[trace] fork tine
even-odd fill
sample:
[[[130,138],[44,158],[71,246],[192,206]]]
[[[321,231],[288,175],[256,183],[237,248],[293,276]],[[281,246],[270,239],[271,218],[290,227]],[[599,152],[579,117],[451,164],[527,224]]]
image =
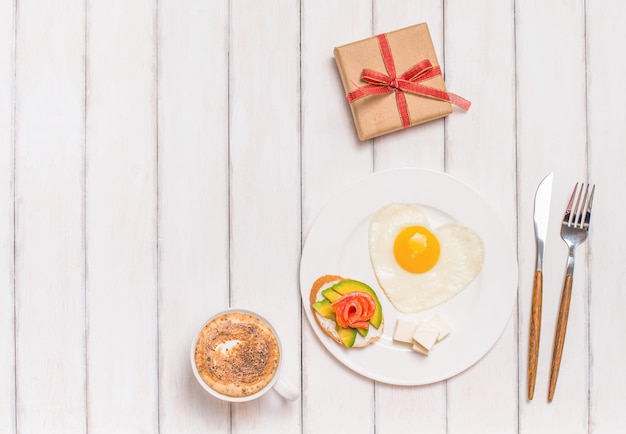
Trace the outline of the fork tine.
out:
[[[586,216],[586,207],[587,199],[589,191],[589,184],[586,184],[584,191],[584,195],[581,203],[580,204],[580,208],[577,206],[575,227],[579,227],[582,228],[585,216]],[[581,184],[581,189],[580,193],[582,194],[583,187]],[[580,201],[580,195],[579,198]]]
[[[583,193],[584,185],[585,184],[581,183],[580,188],[577,193],[577,197],[575,206],[572,212],[572,216],[570,220],[574,227],[576,227],[579,219],[579,214],[581,210],[581,197]],[[584,205],[584,200],[583,202],[583,207]]]
[[[572,207],[576,194],[578,186],[578,183],[576,183],[571,196],[565,212],[563,222],[568,224],[568,227],[571,223],[572,215]]]
[[[595,189],[595,184],[594,184],[591,189],[591,193],[590,193],[586,209],[584,223],[583,222],[583,227],[588,230],[590,222],[591,215],[592,205]]]

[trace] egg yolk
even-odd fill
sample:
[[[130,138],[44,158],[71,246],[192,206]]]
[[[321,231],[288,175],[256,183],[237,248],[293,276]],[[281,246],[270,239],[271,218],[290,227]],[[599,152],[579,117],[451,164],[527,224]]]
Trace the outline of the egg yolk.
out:
[[[411,226],[402,230],[395,239],[394,246],[394,255],[397,262],[404,270],[414,274],[426,272],[432,268],[438,261],[440,254],[440,246],[438,240],[431,231],[422,226]]]

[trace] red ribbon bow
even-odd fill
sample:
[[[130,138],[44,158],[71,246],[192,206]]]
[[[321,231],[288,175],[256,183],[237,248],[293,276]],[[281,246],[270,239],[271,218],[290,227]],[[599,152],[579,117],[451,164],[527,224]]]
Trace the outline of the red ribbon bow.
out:
[[[362,69],[361,80],[370,83],[347,94],[346,97],[349,103],[353,102],[364,97],[375,95],[381,95],[395,92],[397,105],[402,121],[403,129],[411,125],[405,93],[407,92],[451,103],[467,111],[471,105],[469,101],[457,95],[421,84],[420,82],[442,74],[439,66],[433,67],[430,60],[426,59],[419,62],[400,75],[396,75],[395,66],[387,38],[385,34],[377,35],[383,60],[388,74],[386,74],[368,69]]]

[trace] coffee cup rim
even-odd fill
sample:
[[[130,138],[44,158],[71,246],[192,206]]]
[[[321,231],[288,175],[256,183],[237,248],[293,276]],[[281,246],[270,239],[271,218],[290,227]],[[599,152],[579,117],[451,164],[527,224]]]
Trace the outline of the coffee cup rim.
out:
[[[273,388],[279,377],[283,361],[282,346],[280,338],[274,326],[262,315],[257,312],[248,309],[240,308],[227,308],[216,313],[203,323],[196,332],[192,341],[190,356],[192,371],[197,381],[204,390],[213,396],[224,401],[233,402],[244,402],[251,401],[260,397]],[[195,361],[195,351],[198,339],[202,331],[206,325],[215,319],[221,316],[230,313],[244,313],[256,317],[265,323],[271,330],[276,338],[279,349],[279,362],[272,378],[264,388],[253,394],[239,397],[235,397],[223,394],[210,387],[201,377],[197,368]]]

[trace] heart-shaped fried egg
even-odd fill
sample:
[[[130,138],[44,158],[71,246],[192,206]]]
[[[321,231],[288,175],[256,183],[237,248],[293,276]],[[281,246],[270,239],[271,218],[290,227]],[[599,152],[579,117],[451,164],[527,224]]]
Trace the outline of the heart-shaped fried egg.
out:
[[[471,229],[456,223],[450,223],[431,229],[428,220],[422,209],[415,205],[406,203],[393,203],[380,209],[372,216],[369,226],[369,250],[371,263],[380,286],[396,309],[401,312],[412,313],[428,309],[447,301],[467,287],[480,272],[484,258],[484,247],[479,235]]]

